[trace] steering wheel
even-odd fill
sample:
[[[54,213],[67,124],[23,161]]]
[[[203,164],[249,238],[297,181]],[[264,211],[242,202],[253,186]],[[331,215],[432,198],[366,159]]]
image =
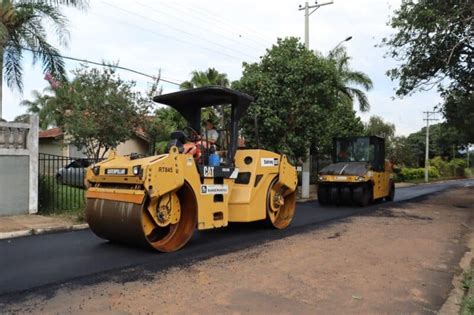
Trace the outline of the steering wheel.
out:
[[[191,127],[188,126],[183,129],[183,131],[188,141],[192,142],[196,142],[200,139],[199,134],[196,130]]]

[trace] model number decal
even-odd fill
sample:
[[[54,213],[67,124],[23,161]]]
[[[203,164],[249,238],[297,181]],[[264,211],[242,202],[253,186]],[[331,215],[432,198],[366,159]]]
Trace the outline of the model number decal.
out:
[[[173,172],[173,168],[171,167],[159,167],[158,170],[158,172],[162,172],[171,173]]]
[[[214,177],[214,167],[208,166],[204,166],[203,169],[203,173],[204,177]]]
[[[279,165],[279,161],[278,158],[261,158],[261,166],[264,167],[268,167],[277,166]]]

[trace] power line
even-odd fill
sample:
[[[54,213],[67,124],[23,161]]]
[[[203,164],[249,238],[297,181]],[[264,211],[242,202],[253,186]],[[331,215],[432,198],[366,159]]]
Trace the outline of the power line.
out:
[[[172,25],[156,20],[135,12],[125,9],[109,3],[101,0],[102,3],[117,10],[119,10],[138,17],[154,22],[154,23],[163,25],[169,28],[188,35],[189,36],[193,37],[220,47],[224,49],[238,53],[247,56],[251,58],[255,57],[239,50],[234,49],[222,44],[215,42],[204,37],[181,29]]]
[[[197,8],[196,4],[193,5],[193,10],[187,7],[177,7],[172,3],[165,3],[161,2],[161,4],[179,11],[184,12],[183,9],[194,15],[195,11],[201,11],[201,14],[208,16],[206,19],[196,16],[192,18],[198,19],[206,23],[212,20],[220,24],[219,26],[226,28],[230,32],[236,34],[242,38],[242,34],[249,35],[244,38],[264,47],[267,46],[261,42],[266,41],[270,46],[272,43],[264,37],[256,36],[254,35],[259,33],[258,31],[253,29],[250,30],[251,33],[246,33],[247,31],[236,32],[239,27],[242,31],[242,26],[232,24],[225,20],[216,17],[217,14],[213,15],[201,8]],[[256,39],[252,39],[251,37],[255,37]],[[259,37],[261,39],[256,40]]]
[[[210,12],[210,10],[206,9],[195,4],[194,9],[198,10],[199,11],[203,14],[208,16],[208,18],[209,18],[224,24],[230,25],[230,27],[235,29],[235,25],[234,25],[223,19],[219,17],[219,14],[215,12]],[[240,25],[236,27],[238,27],[242,30],[247,29],[250,35],[251,33],[255,38],[259,38],[259,40],[254,42],[258,43],[262,41],[262,40],[267,42],[267,43],[271,44],[273,43],[266,38],[268,35],[262,33],[255,29],[245,26]]]
[[[208,51],[234,59],[238,60],[242,60],[242,58],[222,52],[222,51],[215,50],[211,48],[197,44],[178,38],[157,32],[129,22],[116,18],[117,17],[106,16],[99,14],[91,12],[87,13],[90,14],[95,15],[102,18],[106,18],[113,19],[121,23],[122,24],[139,29],[159,37],[162,37],[170,39],[174,41],[183,43],[186,46],[192,45],[194,47],[198,47],[204,50]]]
[[[189,15],[185,10],[171,6],[165,3],[161,3],[159,4],[173,10],[183,13],[187,15],[186,19],[180,16],[179,13],[175,14],[171,14],[171,15],[180,20],[188,24],[193,24],[194,25],[199,28],[204,29],[230,41],[235,44],[236,38],[220,33],[216,32],[215,29],[197,24],[196,22],[190,23],[189,18],[207,23],[209,22],[208,20],[201,18],[197,16]],[[164,14],[165,12],[156,9],[151,6],[141,3],[137,2],[138,5],[159,14]],[[240,44],[252,49],[257,49],[259,50],[265,47],[261,42],[257,43],[262,46],[259,47],[245,43],[246,42],[240,42]],[[166,12],[166,15],[170,15],[169,12]],[[242,38],[239,34],[239,38],[242,39]]]
[[[64,59],[76,61],[100,66],[105,67],[115,68],[118,69],[131,72],[137,74],[156,80],[162,81],[171,84],[175,85],[180,86],[180,83],[176,82],[174,82],[168,79],[164,79],[163,77],[159,77],[147,74],[140,71],[125,67],[117,65],[101,63],[84,59],[57,54],[52,54],[52,55],[63,58]],[[26,47],[22,47],[22,49],[28,51],[32,52],[39,53],[39,51],[27,48]]]

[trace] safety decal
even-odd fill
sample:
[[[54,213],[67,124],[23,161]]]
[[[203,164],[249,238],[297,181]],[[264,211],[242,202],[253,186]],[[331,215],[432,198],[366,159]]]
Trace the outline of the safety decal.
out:
[[[279,165],[279,161],[278,158],[261,158],[261,166],[264,167],[270,167],[277,166]]]
[[[204,195],[227,194],[228,194],[228,185],[201,185],[201,194]]]

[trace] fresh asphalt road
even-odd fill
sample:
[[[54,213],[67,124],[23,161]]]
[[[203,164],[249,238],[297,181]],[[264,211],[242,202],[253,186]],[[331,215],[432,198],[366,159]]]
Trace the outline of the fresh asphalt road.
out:
[[[0,305],[25,291],[42,294],[60,284],[86,284],[112,279],[116,281],[132,279],[147,276],[147,272],[152,272],[180,264],[187,264],[194,261],[259,244],[265,241],[279,238],[298,233],[332,220],[345,218],[358,213],[368,212],[384,206],[385,203],[379,203],[366,208],[332,207],[322,207],[316,202],[298,203],[294,220],[290,228],[282,231],[265,228],[255,224],[232,224],[227,228],[208,231],[196,232],[192,240],[181,250],[177,252],[164,254],[139,248],[127,247],[110,243],[97,237],[89,230],[32,236],[0,241]],[[452,188],[470,186],[474,185],[474,180],[459,180],[426,185],[420,185],[397,189],[396,202],[404,201]]]

